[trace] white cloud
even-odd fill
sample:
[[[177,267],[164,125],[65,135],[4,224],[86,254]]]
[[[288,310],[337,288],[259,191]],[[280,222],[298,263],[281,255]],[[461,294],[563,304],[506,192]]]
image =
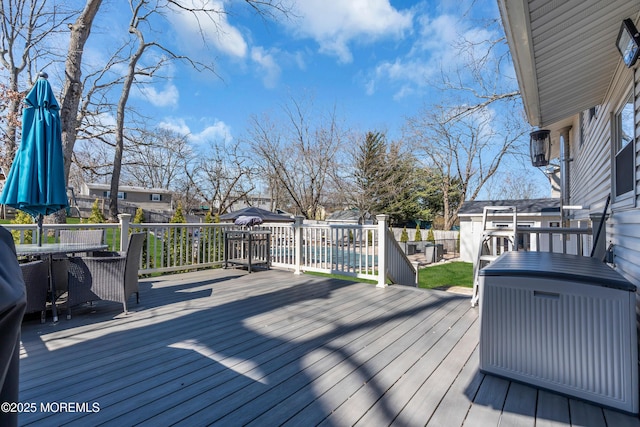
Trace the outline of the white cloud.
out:
[[[297,13],[303,18],[295,30],[300,36],[314,38],[320,46],[320,52],[335,55],[343,62],[352,62],[352,55],[348,44],[353,41],[362,42],[369,42],[384,37],[400,37],[412,27],[413,13],[408,11],[399,11],[392,7],[388,0],[300,0],[297,5],[298,9]]]
[[[215,0],[190,0],[190,4],[184,7],[215,9],[221,12],[216,14],[196,13],[188,12],[175,6],[171,9],[174,13],[168,14],[168,18],[181,39],[185,41],[186,45],[192,48],[204,48],[204,42],[212,45],[218,50],[230,56],[244,58],[248,50],[247,43],[240,31],[228,22],[223,1]]]
[[[392,60],[380,62],[369,74],[369,78],[363,83],[368,94],[372,95],[377,87],[384,86],[383,82],[387,82],[397,88],[394,98],[398,99],[417,92],[429,86],[434,78],[440,78],[440,72],[444,69],[455,70],[464,68],[470,57],[478,57],[482,54],[486,54],[486,47],[481,41],[493,39],[495,35],[483,28],[472,27],[465,29],[459,18],[452,15],[441,15],[432,19],[425,14],[417,18],[419,30],[415,41],[407,53]],[[479,41],[469,49],[463,51],[457,44],[463,40]]]
[[[199,145],[213,141],[218,141],[222,140],[226,143],[232,141],[231,128],[225,123],[217,119],[214,120],[213,124],[207,124],[201,132],[193,132],[186,122],[184,118],[166,118],[157,125],[161,128],[173,131],[179,134],[187,136],[190,142],[194,144]]]
[[[225,123],[216,119],[212,125],[208,125],[200,132],[192,135],[190,139],[195,143],[199,144],[214,141],[218,141],[222,140],[226,143],[231,141],[233,139],[231,133],[231,128]]]
[[[261,73],[264,86],[268,88],[274,88],[276,85],[281,73],[281,69],[278,64],[277,64],[273,54],[268,52],[263,47],[254,47],[251,51],[251,59],[258,64],[258,69]]]
[[[143,86],[139,87],[140,94],[153,105],[157,107],[177,106],[179,99],[179,92],[176,86],[169,83],[163,89],[159,91],[153,86]]]
[[[184,119],[180,118],[167,118],[162,121],[158,123],[158,127],[175,132],[181,135],[185,135],[189,136],[191,135],[191,131],[189,127],[186,123]]]

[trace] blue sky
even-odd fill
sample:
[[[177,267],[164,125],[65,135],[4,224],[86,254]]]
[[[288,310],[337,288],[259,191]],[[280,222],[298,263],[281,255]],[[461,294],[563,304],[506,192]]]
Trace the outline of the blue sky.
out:
[[[290,20],[265,21],[239,2],[217,1],[229,13],[216,22],[220,31],[206,32],[208,46],[204,46],[194,24],[184,15],[170,13],[162,23],[162,33],[147,35],[147,41],[156,36],[173,49],[203,61],[212,61],[219,76],[198,72],[177,63],[163,72],[170,78],[148,85],[144,91],[133,91],[130,102],[162,126],[190,134],[194,142],[215,138],[238,138],[244,133],[250,115],[276,111],[290,97],[312,96],[316,107],[322,110],[336,107],[338,114],[349,127],[362,131],[375,130],[387,131],[390,138],[398,138],[406,116],[416,114],[422,106],[436,100],[437,93],[431,90],[430,83],[439,78],[441,63],[450,64],[456,61],[450,45],[459,32],[481,35],[485,31],[476,17],[498,17],[497,5],[492,1],[480,1],[473,6],[473,15],[469,15],[470,2],[362,0],[298,0]],[[128,11],[118,1],[113,0],[104,4],[96,20],[85,57],[86,61],[100,62],[106,53],[96,47],[108,40],[113,41],[126,32]]]
[[[438,103],[444,94],[433,87],[441,83],[441,70],[455,70],[464,62],[452,44],[462,36],[469,40],[496,39],[496,26],[486,28],[486,18],[495,19],[500,15],[494,0],[424,1],[394,0],[283,0],[294,5],[290,18],[263,19],[239,0],[184,0],[196,3],[208,1],[224,11],[214,23],[202,18],[202,34],[191,16],[173,11],[153,20],[154,32],[145,32],[146,41],[156,40],[172,50],[202,62],[213,64],[217,75],[196,71],[182,63],[175,63],[162,70],[163,77],[132,91],[128,105],[147,117],[147,126],[167,128],[187,135],[194,146],[212,141],[240,141],[246,132],[251,115],[280,115],[282,105],[292,99],[313,98],[315,110],[328,111],[334,108],[345,126],[355,131],[384,131],[391,140],[400,139],[407,116],[414,116],[427,106]],[[128,36],[128,25],[131,13],[123,0],[104,0],[85,50],[85,69],[100,68],[106,61],[110,51],[104,46],[115,46]],[[508,67],[505,71],[505,80],[512,90],[516,87],[513,70]],[[544,187],[547,180],[531,168],[528,173]],[[153,64],[159,51],[150,51],[141,62]],[[115,122],[114,117],[104,117],[102,121]]]

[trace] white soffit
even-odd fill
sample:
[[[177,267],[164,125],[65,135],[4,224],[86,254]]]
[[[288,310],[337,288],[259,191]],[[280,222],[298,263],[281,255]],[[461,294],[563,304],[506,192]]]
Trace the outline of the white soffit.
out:
[[[637,25],[640,12],[640,0],[498,0],[502,21],[513,58],[528,120],[534,126],[546,127],[563,119],[602,103],[616,68],[622,62],[615,43],[623,19],[632,18]]]

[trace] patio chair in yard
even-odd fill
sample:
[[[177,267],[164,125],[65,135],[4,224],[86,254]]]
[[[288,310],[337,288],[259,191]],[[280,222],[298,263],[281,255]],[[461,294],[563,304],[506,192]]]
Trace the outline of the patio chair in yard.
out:
[[[41,312],[41,322],[44,323],[46,316],[46,309],[48,290],[48,266],[46,262],[42,260],[38,260],[19,264],[22,273],[26,289],[27,303],[25,313]]]
[[[71,308],[76,305],[92,301],[103,300],[122,303],[124,312],[127,313],[127,301],[132,294],[136,293],[136,302],[139,303],[138,274],[141,253],[146,235],[145,233],[134,233],[130,235],[127,251],[123,253],[119,252],[99,252],[100,256],[74,257],[69,257],[67,308],[67,318],[71,319]]]
[[[59,235],[60,243],[73,243],[100,244],[103,240],[103,230],[61,230]],[[52,272],[56,290],[56,298],[62,296],[68,290],[67,275],[69,264],[68,257],[65,255],[55,255],[52,260]]]

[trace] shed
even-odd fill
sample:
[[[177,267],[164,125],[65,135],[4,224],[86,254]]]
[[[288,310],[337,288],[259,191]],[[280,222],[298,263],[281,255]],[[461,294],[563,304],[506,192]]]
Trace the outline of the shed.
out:
[[[460,222],[460,260],[467,262],[475,262],[479,245],[482,235],[482,218],[484,206],[515,206],[518,214],[517,222],[519,227],[559,227],[561,222],[561,201],[557,198],[542,198],[540,199],[511,200],[473,201],[464,202],[458,214]],[[492,221],[494,227],[503,225],[499,218]],[[511,217],[505,217],[504,226],[510,223]],[[525,242],[519,242],[522,247]]]

